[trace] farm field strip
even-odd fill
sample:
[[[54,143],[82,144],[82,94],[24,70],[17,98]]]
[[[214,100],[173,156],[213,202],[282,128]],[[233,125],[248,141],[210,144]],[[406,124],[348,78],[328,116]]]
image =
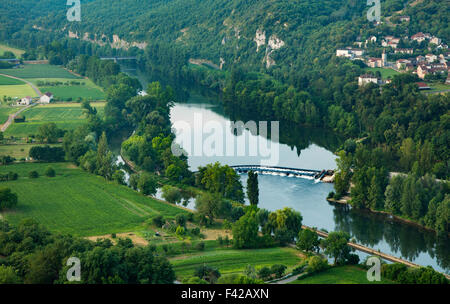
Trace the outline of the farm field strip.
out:
[[[35,78],[62,78],[76,80],[81,78],[77,76],[58,66],[51,65],[47,64],[25,64],[24,68],[14,69],[0,69],[0,73],[20,78],[28,79]]]
[[[12,191],[18,194],[19,202],[15,210],[2,214],[12,223],[16,223],[25,218],[34,218],[52,231],[83,236],[101,235],[110,233],[131,231],[143,229],[142,223],[151,215],[162,213],[166,216],[174,216],[185,211],[175,206],[163,204],[151,198],[142,195],[125,186],[121,186],[116,183],[106,181],[101,177],[87,173],[68,163],[46,164],[26,163],[0,167],[1,174],[11,171],[19,174],[19,179],[15,181],[3,182],[2,186],[10,187]],[[45,177],[43,173],[48,165],[56,169],[57,176],[53,178]],[[27,179],[28,173],[35,169],[41,176],[36,179]],[[137,209],[130,210],[127,202],[133,202]],[[153,212],[139,212],[146,207],[152,208]]]

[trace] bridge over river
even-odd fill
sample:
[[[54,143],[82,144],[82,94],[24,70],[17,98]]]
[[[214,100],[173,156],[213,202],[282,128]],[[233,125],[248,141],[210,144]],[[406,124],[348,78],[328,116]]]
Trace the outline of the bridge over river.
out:
[[[327,176],[332,176],[335,172],[332,170],[316,170],[295,168],[279,167],[273,166],[251,165],[238,165],[234,166],[229,166],[239,173],[247,173],[251,171],[257,172],[261,174],[277,175],[281,176],[306,178],[318,180],[323,180]]]

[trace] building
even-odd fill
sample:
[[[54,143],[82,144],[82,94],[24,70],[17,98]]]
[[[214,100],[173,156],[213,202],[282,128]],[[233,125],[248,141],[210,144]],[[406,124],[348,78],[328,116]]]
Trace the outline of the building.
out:
[[[358,84],[359,86],[363,86],[370,83],[378,84],[381,83],[381,80],[375,76],[369,74],[365,74],[358,77]]]
[[[352,59],[356,57],[362,57],[364,53],[364,50],[360,49],[352,48],[347,48],[343,49],[337,49],[336,54],[337,57],[344,57]]]
[[[431,63],[435,62],[438,58],[436,55],[432,54],[428,54],[424,56],[426,57],[425,58],[427,62]]]
[[[402,22],[410,22],[410,16],[399,16],[399,20]]]
[[[32,102],[32,98],[29,96],[23,98],[17,103],[20,105],[25,105],[27,106],[31,104]]]
[[[419,78],[424,79],[425,79],[425,76],[429,74],[435,75],[439,73],[446,73],[447,71],[447,67],[444,66],[446,65],[440,64],[431,64],[433,65],[427,64],[423,64],[423,63],[419,65],[417,69],[417,74]]]
[[[428,90],[432,89],[425,83],[423,82],[418,82],[416,83],[418,86],[420,91],[421,90]]]
[[[408,54],[413,54],[414,50],[411,48],[398,48],[396,49],[395,49],[394,53],[397,54],[397,53]]]
[[[411,61],[407,59],[400,59],[396,61],[396,65],[397,69],[405,69],[408,64],[411,64]]]
[[[40,102],[45,104],[49,104],[52,100],[53,98],[53,94],[49,92],[46,92],[45,94],[40,97]]]
[[[440,45],[442,41],[443,40],[439,38],[434,36],[434,37],[431,38],[430,42],[436,45]]]
[[[421,32],[420,32],[416,34],[412,36],[411,35],[411,39],[416,41],[420,43],[421,42],[431,38],[431,35],[429,34],[425,34]]]

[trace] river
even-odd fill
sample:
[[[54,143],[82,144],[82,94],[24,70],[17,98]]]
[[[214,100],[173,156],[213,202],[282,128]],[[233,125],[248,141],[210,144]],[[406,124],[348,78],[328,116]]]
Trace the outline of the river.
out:
[[[326,201],[327,194],[333,190],[333,185],[308,179],[268,175],[259,175],[259,207],[273,211],[287,206],[301,212],[304,225],[330,231],[347,231],[359,244],[426,266],[431,265],[434,269],[450,274],[450,242],[446,239],[437,239],[434,233],[406,224],[390,220],[383,216],[352,209],[348,206],[336,205]],[[222,134],[228,139],[223,139],[224,146],[233,141],[239,146],[239,139],[246,138],[245,144],[249,145],[256,142],[267,147],[276,147],[278,158],[278,166],[307,169],[334,169],[336,156],[331,152],[336,150],[342,142],[338,136],[327,130],[305,128],[280,124],[279,133],[279,143],[270,136],[262,136],[246,130],[239,134],[226,127],[230,120],[216,98],[205,97],[195,92],[190,92],[190,97],[185,102],[176,102],[171,110],[171,120],[176,130],[180,132],[176,127],[180,121],[192,127],[192,132],[199,136],[207,137],[211,128],[205,131],[208,122],[214,122],[217,129],[222,126]],[[227,165],[259,164],[264,157],[256,156],[240,156],[236,155],[220,156],[220,152],[210,156],[198,155],[188,147],[188,162],[194,172],[198,167],[218,161]],[[132,75],[137,76],[145,86],[148,80],[130,70],[126,71]],[[187,145],[183,136],[177,135],[176,143]],[[203,128],[194,127],[199,118],[203,121]],[[242,183],[246,186],[246,175],[241,175]],[[365,254],[359,253],[360,257],[365,258]]]

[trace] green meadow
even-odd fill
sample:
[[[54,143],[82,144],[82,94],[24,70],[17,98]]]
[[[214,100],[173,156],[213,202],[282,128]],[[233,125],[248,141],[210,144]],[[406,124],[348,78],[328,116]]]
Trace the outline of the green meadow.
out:
[[[3,85],[21,85],[26,84],[23,81],[16,79],[11,78],[1,75],[0,76],[0,86]]]
[[[83,236],[102,235],[106,234],[139,230],[144,228],[144,221],[157,214],[169,216],[187,212],[177,207],[142,195],[125,186],[121,186],[114,182],[108,182],[102,177],[90,174],[68,163],[54,163],[50,164],[36,163],[22,163],[0,167],[0,173],[15,172],[19,174],[19,179],[15,181],[2,182],[0,187],[9,187],[14,192],[18,194],[19,202],[15,209],[1,214],[10,222],[16,224],[23,219],[32,218],[44,225],[51,231]],[[44,176],[45,169],[50,166],[56,170],[56,177],[51,178]],[[28,179],[28,172],[36,170],[40,176],[36,179]]]
[[[12,114],[18,111],[19,109],[19,108],[7,106],[5,105],[0,105],[0,125],[5,123],[8,119],[10,114]]]
[[[42,146],[44,145],[36,144],[4,144],[0,145],[0,155],[8,155],[13,157],[17,159],[18,160],[25,158],[29,156],[29,150],[34,146]],[[52,146],[59,146],[57,145],[49,145]]]
[[[88,79],[77,79],[76,81],[80,83],[80,85],[70,84],[73,79],[56,78],[47,78],[45,79],[33,79],[30,81],[37,85],[42,92],[46,92],[48,91],[53,93],[56,100],[70,100],[85,99],[90,101],[94,101],[105,100],[106,96],[103,90],[98,86]],[[43,82],[59,82],[64,83],[54,86],[39,85]]]
[[[319,273],[291,282],[291,284],[392,284],[393,282],[389,280],[383,279],[383,277],[381,281],[375,281],[371,282],[367,280],[367,271],[357,266],[352,265],[342,266],[333,267],[329,269]]]
[[[29,109],[21,114],[26,117],[26,122],[20,123],[13,123],[5,132],[5,136],[25,137],[38,132],[38,128],[43,124],[53,122],[60,128],[66,130],[74,129],[85,123],[85,118],[80,103],[60,103],[58,104],[40,105]],[[99,115],[102,115],[105,103],[102,102],[92,103],[93,107],[97,108]]]
[[[0,69],[0,73],[26,79],[33,78],[55,78],[76,79],[81,78],[77,76],[58,66],[47,64],[25,64],[22,68],[14,69]]]
[[[400,73],[392,69],[388,68],[366,68],[366,71],[376,73],[374,72],[378,72],[377,71],[381,73],[381,76],[383,80],[387,79],[396,75]]]
[[[213,250],[192,254],[178,256],[170,259],[170,261],[174,268],[176,275],[179,280],[192,276],[196,268],[204,264],[217,268],[221,274],[242,273],[248,264],[254,266],[257,270],[265,266],[269,267],[275,264],[282,264],[288,267],[286,273],[290,272],[294,268],[299,265],[302,261],[298,254],[299,252],[295,249],[287,247],[277,247],[275,248],[254,249],[244,250],[237,250],[230,248],[217,248]]]
[[[2,44],[0,44],[0,55],[2,55],[7,51],[14,53],[17,58],[20,58],[23,53],[25,53],[25,51]]]
[[[14,85],[0,85],[0,98],[4,98],[2,97],[5,96],[13,98],[22,98],[28,96],[37,97],[37,96],[36,92],[32,89],[32,87],[27,84],[20,85],[16,84]]]

